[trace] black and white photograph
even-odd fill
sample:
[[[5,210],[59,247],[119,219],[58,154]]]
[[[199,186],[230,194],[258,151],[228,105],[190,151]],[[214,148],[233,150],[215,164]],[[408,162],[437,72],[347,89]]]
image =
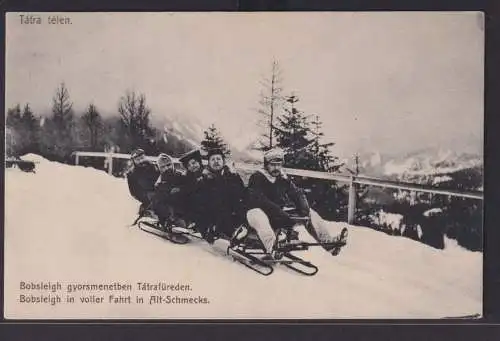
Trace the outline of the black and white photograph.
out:
[[[419,12],[42,12],[10,12],[6,14],[5,97],[4,319],[223,320],[306,319],[477,319],[483,317],[484,15],[480,12]]]

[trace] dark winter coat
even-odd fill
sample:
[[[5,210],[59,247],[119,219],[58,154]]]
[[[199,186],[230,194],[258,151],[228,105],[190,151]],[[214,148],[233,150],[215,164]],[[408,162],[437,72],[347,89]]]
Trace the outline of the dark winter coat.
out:
[[[152,207],[161,220],[172,218],[181,215],[182,207],[181,189],[183,178],[182,174],[174,170],[170,171],[166,171],[159,176],[155,184],[155,189],[154,196],[152,200]]]
[[[164,202],[175,203],[176,200],[179,205],[180,203],[180,194],[183,182],[183,177],[181,173],[174,170],[162,173],[158,178],[155,184],[155,197],[159,198]]]
[[[159,176],[159,172],[156,165],[148,161],[140,165],[135,165],[129,173],[127,173],[127,180],[130,193],[133,197],[142,203],[148,205],[155,189],[155,184]]]
[[[193,196],[197,198],[204,179],[202,171],[194,173],[188,172],[182,177],[181,190],[183,197],[187,204],[195,199]]]
[[[208,221],[215,224],[217,230],[228,237],[230,237],[235,229],[240,225],[245,222],[247,209],[246,204],[247,191],[243,181],[239,175],[230,171],[228,167],[224,167],[220,175],[215,175],[209,172],[205,172],[201,186],[200,193],[204,202],[204,212]]]
[[[202,186],[204,178],[201,171],[195,173],[187,172],[182,178],[180,189],[180,193],[184,212],[187,218],[192,221],[196,222],[200,222],[200,218],[202,220],[204,215],[203,208],[205,204],[205,200],[203,196],[202,190]]]
[[[275,178],[271,176],[264,170],[260,170],[251,175],[248,185],[249,193],[249,208],[260,208],[265,212],[269,219],[273,228],[285,227],[286,228],[292,227],[294,223],[289,214],[282,210],[285,207],[294,207],[298,214],[304,216],[309,215],[310,208],[306,198],[302,191],[284,174]]]

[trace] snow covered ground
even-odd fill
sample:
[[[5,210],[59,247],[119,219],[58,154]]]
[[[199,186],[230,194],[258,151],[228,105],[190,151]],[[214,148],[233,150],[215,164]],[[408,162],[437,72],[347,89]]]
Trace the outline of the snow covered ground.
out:
[[[480,314],[482,310],[482,254],[467,251],[448,240],[446,251],[436,250],[407,238],[390,236],[364,227],[351,226],[349,244],[338,257],[333,257],[318,248],[299,254],[321,268],[316,276],[305,277],[278,266],[270,277],[261,276],[223,255],[225,246],[218,242],[215,248],[198,240],[186,245],[175,245],[129,226],[134,219],[139,204],[130,197],[125,179],[115,178],[95,169],[50,162],[36,155],[28,155],[22,159],[38,161],[36,174],[22,172],[16,169],[7,169],[5,177],[6,194],[5,221],[5,313],[7,318],[206,318],[436,318]],[[50,294],[46,291],[24,291],[19,287],[21,282],[60,282],[63,288],[55,293],[64,301],[67,297],[66,286],[71,283],[130,283],[134,290],[121,293],[131,297],[131,303],[108,303],[110,291],[81,291],[70,294],[76,299],[75,303],[49,305],[45,303],[20,303],[20,294]],[[150,296],[161,295],[207,297],[210,304],[150,304]],[[191,286],[190,292],[138,291],[137,282],[183,283]],[[80,296],[103,296],[103,303],[79,303]],[[144,298],[144,304],[135,303],[136,295]]]

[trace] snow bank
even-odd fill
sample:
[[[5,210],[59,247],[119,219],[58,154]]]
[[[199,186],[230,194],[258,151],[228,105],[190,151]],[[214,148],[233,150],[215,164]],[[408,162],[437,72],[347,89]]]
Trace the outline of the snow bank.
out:
[[[162,319],[191,318],[433,318],[479,314],[482,308],[482,254],[466,251],[456,245],[441,251],[403,237],[399,238],[362,227],[351,226],[349,244],[338,257],[333,257],[317,247],[299,254],[317,265],[321,269],[315,277],[302,276],[279,266],[270,277],[261,276],[225,256],[225,242],[217,242],[214,248],[203,242],[194,241],[187,245],[175,245],[129,226],[135,217],[139,203],[130,197],[125,179],[115,178],[95,169],[56,163],[37,157],[40,163],[36,174],[6,172],[5,249],[5,311],[8,318],[158,318]],[[18,298],[20,281],[58,281],[62,283],[129,283],[133,285],[132,297],[141,296],[146,300],[159,292],[141,292],[136,289],[137,282],[152,282],[182,283],[191,285],[192,292],[168,292],[163,295],[206,296],[211,302],[205,305],[187,304],[62,304],[54,306],[37,304],[20,304]],[[104,292],[74,293],[77,300],[82,294],[109,296]],[[304,239],[312,240],[302,228],[301,234]],[[340,223],[329,223],[332,229],[339,228]]]
[[[370,217],[373,223],[377,224],[379,226],[385,226],[391,229],[392,230],[400,230],[401,228],[401,224],[403,217],[401,214],[390,213],[386,212],[383,210],[379,210],[379,211],[372,215]]]
[[[452,181],[453,179],[452,177],[448,176],[438,176],[433,179],[432,184],[435,185],[444,182]]]
[[[39,155],[30,153],[22,156],[21,157],[22,160],[30,161],[35,162],[42,163],[46,163],[50,162],[45,158]]]

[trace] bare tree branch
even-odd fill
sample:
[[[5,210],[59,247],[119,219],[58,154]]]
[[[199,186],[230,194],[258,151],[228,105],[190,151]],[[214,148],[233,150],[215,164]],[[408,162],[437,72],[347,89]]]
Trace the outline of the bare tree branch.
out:
[[[271,149],[274,145],[274,131],[275,127],[274,122],[279,111],[283,103],[282,87],[281,85],[282,81],[281,70],[278,62],[275,59],[272,64],[271,71],[269,75],[262,78],[259,82],[263,89],[261,90],[259,102],[260,108],[257,112],[262,117],[259,122],[258,126],[262,128],[261,139],[259,142],[263,147],[262,149]]]

